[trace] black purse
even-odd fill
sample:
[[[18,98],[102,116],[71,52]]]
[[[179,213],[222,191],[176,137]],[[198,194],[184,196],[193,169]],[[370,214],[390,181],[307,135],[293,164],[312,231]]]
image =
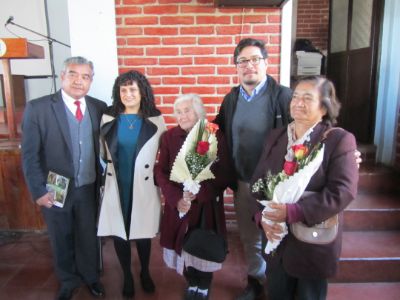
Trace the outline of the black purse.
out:
[[[224,236],[220,234],[219,221],[215,199],[212,204],[217,228],[217,232],[205,228],[205,218],[204,207],[202,210],[200,228],[196,228],[192,230],[187,233],[183,243],[183,250],[188,253],[192,255],[201,259],[209,261],[218,263],[222,263],[225,259],[228,252],[228,248],[226,240]]]

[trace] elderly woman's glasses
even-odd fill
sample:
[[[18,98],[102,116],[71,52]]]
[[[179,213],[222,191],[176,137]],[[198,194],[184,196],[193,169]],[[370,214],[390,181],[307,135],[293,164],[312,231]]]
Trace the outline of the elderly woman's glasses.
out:
[[[261,60],[265,59],[262,57],[252,57],[249,59],[240,59],[235,63],[241,68],[245,68],[248,64],[249,62],[254,66],[259,64]]]

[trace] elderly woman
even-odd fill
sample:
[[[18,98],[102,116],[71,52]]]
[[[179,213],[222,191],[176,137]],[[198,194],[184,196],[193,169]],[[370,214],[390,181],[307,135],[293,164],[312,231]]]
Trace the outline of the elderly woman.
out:
[[[213,272],[221,268],[221,264],[195,258],[182,250],[184,236],[186,232],[200,226],[201,213],[204,209],[206,227],[215,230],[217,226],[212,205],[217,205],[219,227],[224,235],[226,230],[223,202],[223,192],[232,180],[232,165],[228,159],[226,145],[221,132],[217,130],[218,150],[218,160],[212,165],[211,169],[216,179],[202,181],[199,193],[195,195],[188,192],[183,192],[183,185],[170,180],[170,174],[175,159],[189,132],[199,119],[205,118],[205,111],[200,97],[194,94],[188,94],[180,97],[174,102],[174,113],[177,120],[178,126],[170,129],[162,136],[161,141],[159,161],[155,169],[156,182],[160,187],[165,199],[165,205],[161,225],[161,233],[160,242],[164,250],[164,260],[168,267],[175,268],[180,274],[184,274],[188,284],[184,299],[208,299],[209,290]],[[183,218],[179,216],[179,212],[186,214]]]
[[[354,156],[356,141],[352,134],[342,129],[334,128],[330,130],[335,123],[340,108],[332,82],[323,77],[314,76],[301,79],[295,89],[290,105],[290,112],[294,121],[285,128],[272,131],[265,143],[264,150],[253,176],[252,183],[264,176],[269,170],[273,175],[281,172],[285,163],[295,160],[291,145],[307,144],[312,147],[320,142],[325,143],[323,161],[312,177],[299,201],[293,204],[268,204],[273,210],[269,212],[264,212],[263,216],[272,222],[261,221],[261,211],[256,215],[256,219],[262,227],[268,241],[276,240],[282,231],[282,227],[277,223],[285,222],[289,225],[294,223],[301,222],[308,226],[316,225],[343,211],[348,204],[355,198],[357,191],[358,174],[357,163]],[[339,227],[337,236],[333,241],[326,244],[316,244],[298,240],[290,230],[272,255],[266,255],[267,265],[267,292],[270,300],[293,299],[326,299],[327,289],[327,279],[335,274],[338,260],[340,254],[342,237],[341,230],[341,221]],[[261,199],[261,195],[255,194],[256,198]]]
[[[98,236],[113,236],[115,250],[123,272],[124,277],[122,293],[124,297],[130,298],[134,296],[134,283],[131,268],[131,240],[135,241],[141,266],[140,277],[141,286],[146,293],[154,293],[155,285],[150,275],[149,268],[151,248],[151,239],[158,233],[161,210],[161,202],[158,189],[154,184],[153,175],[153,170],[159,146],[160,135],[166,130],[163,118],[160,112],[156,107],[152,88],[146,77],[138,71],[133,70],[119,75],[116,79],[113,88],[113,103],[104,114],[102,118],[100,133],[102,156],[106,163],[104,195],[100,210]]]

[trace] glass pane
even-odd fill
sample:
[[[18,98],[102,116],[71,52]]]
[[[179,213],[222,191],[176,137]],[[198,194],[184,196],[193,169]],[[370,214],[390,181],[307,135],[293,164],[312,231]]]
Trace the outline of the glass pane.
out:
[[[350,48],[351,50],[369,47],[370,45],[371,26],[372,16],[373,0],[354,0],[353,4],[351,34]]]
[[[349,0],[332,0],[332,18],[331,35],[331,39],[330,52],[333,53],[344,51],[346,50],[347,42],[347,34],[348,16]]]

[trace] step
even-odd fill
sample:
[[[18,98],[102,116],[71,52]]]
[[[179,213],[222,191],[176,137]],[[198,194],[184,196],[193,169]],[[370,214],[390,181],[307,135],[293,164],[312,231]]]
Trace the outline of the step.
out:
[[[363,300],[396,300],[400,299],[400,282],[382,282],[380,283],[329,283],[328,287],[328,291],[327,300],[347,300],[351,299],[356,300],[362,299]]]
[[[400,230],[400,199],[398,194],[380,193],[359,193],[354,201],[351,202],[344,212],[344,230],[348,231],[369,230]]]
[[[342,253],[339,262],[339,266],[337,274],[332,280],[332,282],[391,282],[400,281],[400,231],[352,231],[343,233]]]
[[[359,180],[358,187],[359,191],[364,192],[400,192],[400,176],[399,172],[389,167],[385,166],[381,164],[374,164],[364,163],[366,164],[361,164],[359,172]]]

